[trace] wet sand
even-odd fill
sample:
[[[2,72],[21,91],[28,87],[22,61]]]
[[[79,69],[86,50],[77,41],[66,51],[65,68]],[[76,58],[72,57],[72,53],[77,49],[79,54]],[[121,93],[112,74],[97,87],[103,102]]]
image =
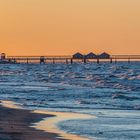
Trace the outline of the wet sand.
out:
[[[74,120],[81,119],[79,120],[91,119],[95,119],[96,117],[92,115],[82,114],[78,113],[66,112],[53,112],[45,110],[34,110],[36,111],[32,111],[40,114],[45,114],[49,115],[53,114],[55,116],[53,117],[52,117],[44,119],[41,121],[37,123],[36,124],[34,127],[39,130],[44,130],[46,132],[50,132],[50,133],[54,132],[58,134],[65,139],[70,140],[88,140],[90,139],[74,134],[67,133],[61,130],[57,127],[57,123],[70,120]]]
[[[88,119],[95,118],[97,117],[89,115],[76,113],[62,112],[53,112],[45,110],[27,110],[23,109],[23,107],[18,104],[14,102],[8,101],[0,101],[1,106],[0,107],[0,140],[89,140],[89,139],[72,134],[69,134],[57,128],[57,123],[68,120],[79,119]]]
[[[63,140],[60,138],[56,138],[59,137],[58,134],[45,132],[41,130],[38,130],[32,127],[30,127],[32,124],[38,122],[44,118],[50,117],[54,117],[54,115],[41,114],[37,113],[31,113],[31,111],[20,109],[16,109],[8,108],[1,106],[0,107],[0,140]]]

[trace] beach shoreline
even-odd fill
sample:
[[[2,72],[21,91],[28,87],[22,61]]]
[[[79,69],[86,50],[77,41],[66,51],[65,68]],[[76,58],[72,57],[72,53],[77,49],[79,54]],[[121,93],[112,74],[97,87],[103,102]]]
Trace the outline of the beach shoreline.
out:
[[[54,117],[54,115],[50,115],[44,114],[34,113],[29,110],[12,108],[8,108],[1,105],[0,106],[0,139],[3,140],[64,140],[62,137],[61,139],[59,135],[55,133],[51,133],[45,132],[42,130],[38,130],[32,127],[30,127],[32,124],[40,121],[44,118]]]
[[[18,104],[10,101],[0,101],[0,139],[9,140],[35,140],[90,140],[87,138],[81,137],[77,135],[71,134],[69,134],[57,128],[57,123],[63,121],[77,119],[82,119],[95,118],[95,116],[88,115],[84,114],[73,113],[63,112],[53,112],[45,110],[27,110]]]

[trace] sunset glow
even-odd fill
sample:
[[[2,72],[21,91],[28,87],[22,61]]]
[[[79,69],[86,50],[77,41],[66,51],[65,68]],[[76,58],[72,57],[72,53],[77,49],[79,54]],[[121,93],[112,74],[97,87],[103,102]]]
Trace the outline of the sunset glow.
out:
[[[98,53],[105,51],[114,54],[140,54],[140,0],[1,0],[0,3],[0,52],[4,52],[10,55],[68,55],[77,52],[87,53],[92,51]]]

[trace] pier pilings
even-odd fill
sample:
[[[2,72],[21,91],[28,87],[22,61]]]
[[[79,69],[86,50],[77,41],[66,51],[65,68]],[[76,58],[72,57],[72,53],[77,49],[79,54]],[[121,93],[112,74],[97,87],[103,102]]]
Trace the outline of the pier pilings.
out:
[[[110,60],[110,63],[113,63],[112,57]]]
[[[97,64],[101,63],[100,62],[100,59],[98,57],[97,59]]]
[[[73,64],[73,59],[71,57],[70,61],[71,59],[71,64]]]

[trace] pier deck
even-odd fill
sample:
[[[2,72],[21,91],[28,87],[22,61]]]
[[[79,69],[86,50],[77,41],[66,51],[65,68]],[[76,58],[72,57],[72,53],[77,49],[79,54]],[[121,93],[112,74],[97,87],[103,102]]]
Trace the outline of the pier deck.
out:
[[[60,62],[69,63],[78,62],[82,62],[86,63],[90,61],[94,61],[98,63],[101,61],[109,61],[111,63],[121,61],[129,61],[127,62],[134,61],[140,61],[140,55],[112,55],[108,58],[107,59],[105,58],[92,58],[88,59],[84,58],[74,59],[73,56],[67,55],[63,55],[65,56],[9,56],[5,59],[8,61],[8,60],[14,62],[12,61],[19,63],[52,63],[50,62],[55,63]]]

